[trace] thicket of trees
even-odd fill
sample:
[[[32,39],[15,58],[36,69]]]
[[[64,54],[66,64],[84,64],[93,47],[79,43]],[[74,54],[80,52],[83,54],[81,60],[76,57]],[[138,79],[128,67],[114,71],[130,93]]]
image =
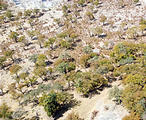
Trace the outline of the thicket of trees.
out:
[[[146,73],[145,69],[146,65],[146,57],[145,53],[146,48],[145,44],[141,44],[125,43],[120,43],[114,47],[113,51],[111,54],[115,63],[117,66],[113,73],[115,77],[120,76],[121,76],[123,80],[125,87],[123,90],[119,90],[118,88],[114,88],[111,92],[110,95],[114,97],[116,102],[119,103],[121,103],[129,109],[131,113],[129,116],[126,116],[122,119],[125,120],[131,119],[134,120],[138,120],[142,119],[143,115],[144,115],[144,111],[146,111],[146,107],[145,103],[146,97],[145,99],[146,93],[145,95],[146,87]]]

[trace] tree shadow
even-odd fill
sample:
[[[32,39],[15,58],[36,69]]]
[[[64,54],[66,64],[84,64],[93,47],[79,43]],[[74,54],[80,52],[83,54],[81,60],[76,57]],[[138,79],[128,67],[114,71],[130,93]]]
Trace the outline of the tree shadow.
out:
[[[56,120],[61,117],[62,117],[65,112],[69,110],[73,107],[80,104],[80,102],[75,100],[73,100],[72,103],[66,105],[61,108],[61,109],[56,112],[55,116],[53,116],[54,118],[54,120]]]

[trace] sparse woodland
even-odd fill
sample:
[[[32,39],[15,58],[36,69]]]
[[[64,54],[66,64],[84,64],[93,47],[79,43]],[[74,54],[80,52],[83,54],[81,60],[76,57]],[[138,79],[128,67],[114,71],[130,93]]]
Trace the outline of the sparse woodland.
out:
[[[43,19],[44,17],[50,10],[44,10],[34,9],[15,12],[7,2],[0,0],[0,119],[9,120],[48,120],[59,119],[70,109],[80,105],[80,101],[77,100],[72,93],[72,91],[76,92],[82,99],[87,98],[89,99],[96,95],[100,94],[106,89],[112,88],[109,91],[110,100],[114,101],[115,104],[123,106],[130,113],[121,119],[124,120],[144,120],[144,117],[146,109],[146,14],[146,8],[139,4],[139,0],[130,0],[126,2],[123,0],[117,0],[116,2],[113,0],[69,0],[63,3],[59,8],[63,15],[58,18],[53,17],[52,25],[46,25],[52,20]],[[65,117],[65,120],[88,120],[83,116],[73,111]],[[93,111],[90,120],[96,120],[99,111]],[[120,81],[122,89],[118,86],[113,87],[111,84],[116,81]],[[39,113],[39,110],[44,111],[44,114]]]

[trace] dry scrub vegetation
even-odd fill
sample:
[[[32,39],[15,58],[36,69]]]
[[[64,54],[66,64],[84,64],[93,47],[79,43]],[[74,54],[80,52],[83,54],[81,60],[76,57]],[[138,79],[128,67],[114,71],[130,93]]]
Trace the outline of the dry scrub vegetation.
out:
[[[41,120],[58,119],[67,111],[75,106],[79,105],[80,101],[76,100],[70,91],[76,91],[81,96],[89,99],[93,96],[102,92],[106,88],[111,87],[111,83],[115,81],[119,81],[123,84],[123,89],[118,88],[118,86],[111,89],[109,93],[110,98],[117,104],[125,106],[125,109],[129,110],[129,115],[124,117],[123,120],[142,120],[146,110],[146,29],[146,8],[140,4],[138,0],[129,0],[128,4],[123,0],[116,1],[108,0],[75,0],[66,2],[60,7],[63,15],[56,18],[54,14],[50,20],[42,17],[49,14],[51,10],[43,10],[35,9],[15,12],[7,3],[2,0],[0,0],[0,81],[0,118],[4,119],[23,120]],[[72,112],[66,116],[66,120],[80,120],[87,119],[74,112]],[[98,111],[93,111],[91,119],[94,120],[98,115]],[[51,24],[47,25],[51,20]]]

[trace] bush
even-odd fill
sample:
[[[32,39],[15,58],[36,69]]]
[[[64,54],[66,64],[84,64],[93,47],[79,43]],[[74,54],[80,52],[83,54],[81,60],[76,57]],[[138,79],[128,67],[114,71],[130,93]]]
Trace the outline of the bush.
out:
[[[0,58],[0,67],[3,67],[5,60],[6,62],[6,57],[2,56]]]
[[[138,3],[140,1],[138,0],[132,0],[136,3]]]
[[[107,19],[107,17],[103,15],[101,15],[100,18],[100,23],[101,21],[104,25],[104,23]]]
[[[0,0],[0,10],[4,10],[2,9],[6,10],[8,6],[8,5],[4,0]]]
[[[80,115],[74,113],[73,111],[72,113],[68,114],[67,118],[64,120],[84,120],[78,116]]]
[[[24,12],[24,16],[28,17],[29,16],[31,15],[32,11],[30,10],[25,10]]]
[[[143,88],[146,83],[146,77],[140,74],[134,74],[136,75],[130,74],[129,74],[124,81],[125,84],[130,84],[137,85],[141,88]]]
[[[97,72],[97,73],[102,74],[107,74],[109,72],[114,70],[114,67],[111,60],[109,59],[103,58],[99,58],[96,62],[94,66]]]
[[[7,106],[6,103],[3,103],[0,107],[0,118],[5,119],[12,119],[12,114],[13,112],[9,109],[11,108]]]
[[[75,63],[71,62],[63,62],[59,64],[56,69],[58,69],[56,70],[62,73],[66,73],[65,74],[73,70],[75,70],[76,66]]]
[[[146,108],[141,101],[144,99],[145,99],[144,96],[144,89],[143,89],[137,85],[131,84],[129,85],[123,90],[122,95],[122,103],[132,112],[134,112],[138,115],[142,115],[144,112]]]
[[[91,92],[98,89],[103,87],[107,85],[107,80],[103,78],[103,76],[101,75],[89,72],[83,73],[79,72],[81,73],[77,73],[74,82],[75,80],[75,86],[77,90],[78,91],[82,93],[84,94],[82,95],[87,95]]]
[[[38,68],[39,66],[42,67],[40,66],[45,67],[46,66],[46,62],[45,62],[47,59],[46,55],[42,54],[38,54],[40,55],[37,55],[37,59],[35,64]]]
[[[85,46],[83,49],[84,53],[89,54],[93,51],[92,50],[91,46]]]
[[[90,18],[88,19],[92,20],[94,19],[94,16],[92,12],[88,11],[87,13],[86,11],[86,15]]]
[[[13,16],[12,12],[9,10],[8,10],[5,15],[6,15],[6,17],[10,19],[10,21]]]
[[[80,64],[84,67],[86,68],[90,66],[91,63],[92,65],[92,62],[95,62],[93,61],[98,59],[98,55],[95,53],[89,53],[91,54],[86,54],[81,56],[80,59]]]
[[[38,75],[43,81],[44,78],[47,74],[47,69],[45,67],[41,66],[34,69],[34,73],[37,77]]]
[[[111,52],[111,57],[113,57],[116,63],[119,63],[123,65],[126,64],[133,62],[136,58],[136,55],[137,51],[140,51],[139,47],[140,46],[132,43],[121,43],[119,44],[115,46],[114,46],[112,54]]]
[[[12,31],[9,36],[9,38],[15,41],[16,42],[18,42],[18,38],[19,34],[16,32]]]
[[[78,3],[79,5],[83,6],[85,4],[85,0],[79,0]]]
[[[16,74],[17,76],[18,71],[20,71],[22,67],[16,64],[17,65],[12,65],[14,66],[10,67],[9,71],[10,69],[11,74]]]
[[[114,99],[114,100],[117,104],[121,104],[122,101],[121,98],[122,100],[121,96],[122,92],[117,86],[113,86],[115,87],[113,88],[109,91],[109,99]]]
[[[141,120],[140,117],[141,116],[139,116],[134,113],[129,113],[131,114],[126,116],[121,120]]]
[[[57,112],[63,108],[63,107],[68,105],[72,103],[72,96],[70,94],[63,92],[57,92],[51,91],[48,95],[44,94],[43,96],[39,98],[39,102],[41,106],[42,105],[47,113],[47,114],[49,117],[51,116],[55,117],[53,116],[56,116]]]
[[[60,42],[60,46],[63,48],[64,48],[68,49],[71,48],[71,43],[65,40],[61,40]]]

